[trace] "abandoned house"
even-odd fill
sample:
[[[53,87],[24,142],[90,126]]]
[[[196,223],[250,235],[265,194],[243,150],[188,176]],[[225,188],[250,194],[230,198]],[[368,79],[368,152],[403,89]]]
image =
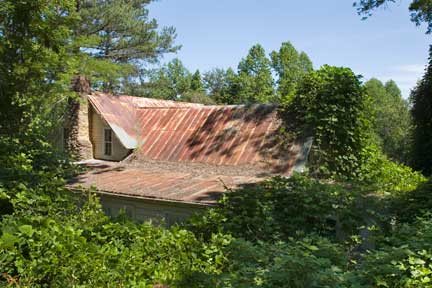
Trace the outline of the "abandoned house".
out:
[[[225,191],[235,189],[247,184],[254,183],[275,174],[288,175],[293,171],[302,169],[310,147],[310,140],[303,143],[286,143],[278,138],[280,123],[274,105],[262,105],[208,106],[197,104],[112,94],[96,93],[81,93],[82,99],[71,106],[72,112],[63,132],[63,145],[83,161],[90,168],[67,183],[70,188],[77,189],[95,187],[101,198],[102,205],[107,214],[116,216],[122,208],[130,216],[139,221],[150,219],[155,222],[163,220],[168,225],[181,221],[192,214],[215,204],[217,200]]]

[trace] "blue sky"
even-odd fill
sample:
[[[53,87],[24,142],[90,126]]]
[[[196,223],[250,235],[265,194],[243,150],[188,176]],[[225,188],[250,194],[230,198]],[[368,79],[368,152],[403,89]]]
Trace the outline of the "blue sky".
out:
[[[422,74],[427,61],[428,49],[432,36],[425,35],[425,26],[417,27],[410,21],[408,6],[410,1],[402,0],[376,12],[368,19],[363,22],[352,5],[353,0],[266,0],[161,0],[150,4],[150,17],[156,18],[161,26],[174,26],[177,30],[178,35],[176,43],[182,45],[182,49],[174,56],[165,56],[162,63],[178,56],[190,71],[198,69],[202,72],[215,67],[226,68],[231,67],[236,68],[241,58],[245,56],[252,45],[260,43],[268,53],[279,48],[282,42],[291,41],[296,48],[307,53],[317,69],[324,64],[349,67],[357,74],[363,75],[365,80],[374,77],[384,81],[394,78],[406,98]]]

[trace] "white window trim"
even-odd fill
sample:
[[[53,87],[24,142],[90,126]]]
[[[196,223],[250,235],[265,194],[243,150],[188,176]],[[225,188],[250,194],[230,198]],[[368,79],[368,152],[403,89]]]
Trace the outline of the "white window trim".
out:
[[[113,132],[111,128],[104,128],[103,133],[103,152],[105,156],[112,156],[113,154]],[[111,141],[106,141],[106,131],[110,131],[111,135]],[[106,144],[110,143],[111,149],[110,154],[107,154],[106,145]]]

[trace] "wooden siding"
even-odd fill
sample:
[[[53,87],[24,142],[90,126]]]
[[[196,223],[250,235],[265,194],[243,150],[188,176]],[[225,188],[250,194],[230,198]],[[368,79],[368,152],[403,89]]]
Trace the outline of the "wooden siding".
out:
[[[104,211],[108,216],[117,217],[122,210],[132,219],[138,222],[151,221],[153,224],[158,225],[171,226],[183,222],[196,213],[203,213],[208,206],[194,205],[185,203],[153,200],[132,197],[127,197],[102,193],[100,196],[102,207]]]
[[[125,148],[118,139],[114,132],[112,134],[112,155],[110,156],[104,154],[104,129],[110,129],[109,126],[92,107],[90,110],[90,136],[93,147],[93,156],[95,159],[99,159],[116,161],[120,161],[130,154],[131,150]]]

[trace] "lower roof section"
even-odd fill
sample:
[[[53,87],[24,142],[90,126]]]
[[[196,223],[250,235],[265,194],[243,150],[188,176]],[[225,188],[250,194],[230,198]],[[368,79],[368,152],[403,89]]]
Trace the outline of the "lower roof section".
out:
[[[237,170],[231,167],[214,167],[202,164],[190,165],[184,165],[180,163],[149,162],[143,165],[130,164],[93,160],[84,163],[89,169],[69,181],[68,187],[75,189],[80,188],[90,188],[95,185],[98,192],[116,195],[165,201],[174,201],[193,204],[210,205],[215,204],[217,201],[227,189],[236,189],[264,180],[268,175],[256,170],[252,167],[245,169]]]

